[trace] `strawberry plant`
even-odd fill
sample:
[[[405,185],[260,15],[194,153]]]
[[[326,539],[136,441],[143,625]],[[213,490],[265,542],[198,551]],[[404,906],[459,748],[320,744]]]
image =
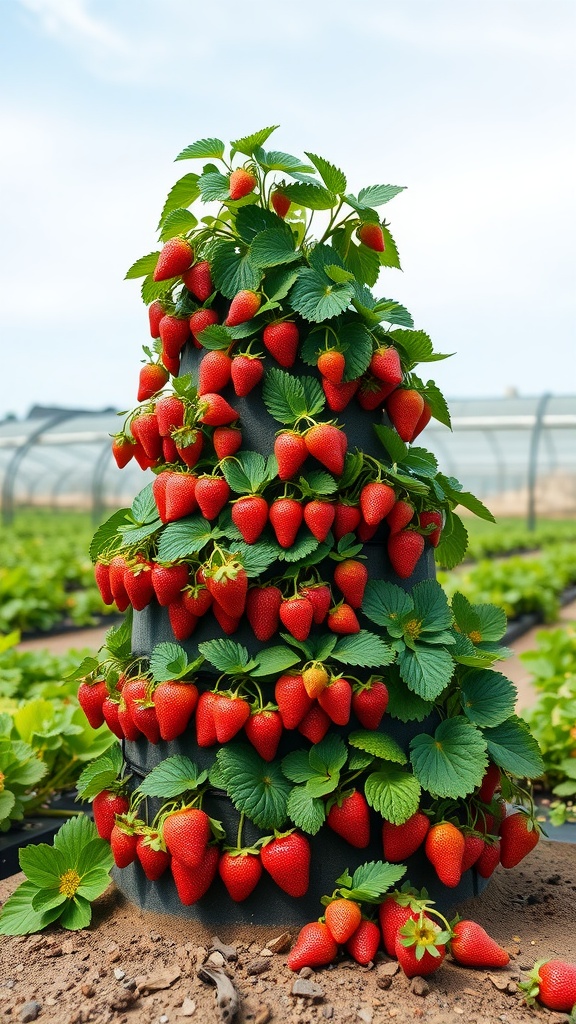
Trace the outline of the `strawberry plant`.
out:
[[[107,755],[81,777],[81,791],[118,817],[105,816],[117,865],[137,862],[139,842],[170,858],[170,874],[182,902],[190,906],[221,882],[232,900],[256,908],[262,890],[301,899],[322,885],[323,849],[380,852],[383,834],[417,820],[408,845],[448,889],[475,863],[493,862],[502,823],[502,797],[523,803],[519,780],[540,775],[543,765],[536,742],[514,713],[515,689],[493,665],[504,656],[505,615],[499,609],[455,592],[451,602],[434,576],[434,558],[451,569],[466,554],[467,534],[458,506],[490,522],[491,513],[454,478],[441,473],[435,456],[419,443],[431,416],[450,426],[449,408],[436,384],[417,375],[418,365],[444,359],[404,306],[374,290],[380,274],[401,266],[384,207],[404,190],[396,185],[372,185],[354,192],[342,170],[310,151],[304,159],[266,147],[273,127],[225,145],[216,138],[200,140],[179,153],[178,161],[202,161],[175,183],[161,212],[158,249],[134,262],[126,278],[140,280],[152,340],[144,355],[161,367],[135,408],[128,411],[115,441],[121,463],[132,458],[154,474],[128,508],[118,510],[95,532],[90,551],[102,600],[127,616],[100,653],[78,669],[79,698],[94,722],[104,720],[124,744],[126,766],[120,773]],[[423,919],[399,939],[404,960],[421,959],[426,943],[443,956],[450,932]],[[345,942],[355,959],[368,963],[377,925],[364,918]],[[339,879],[350,900],[375,902],[371,863],[363,871]],[[144,779],[127,782],[130,760],[156,747],[155,765]],[[335,948],[321,921],[311,937],[325,959]],[[210,817],[210,803],[216,791],[224,802],[223,824]],[[531,841],[539,835],[530,806],[523,818]],[[386,880],[403,872],[387,865]]]

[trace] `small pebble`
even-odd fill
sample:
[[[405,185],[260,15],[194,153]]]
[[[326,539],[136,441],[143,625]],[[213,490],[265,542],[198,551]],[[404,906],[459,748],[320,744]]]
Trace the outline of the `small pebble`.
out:
[[[114,968],[114,977],[119,981],[125,978],[125,972],[120,968]]]
[[[412,978],[410,986],[410,991],[415,995],[423,997],[427,996],[430,991],[430,987],[427,981],[422,976],[416,976]]]
[[[32,1000],[25,1003],[21,1008],[19,1012],[20,1021],[24,1024],[28,1024],[28,1022],[36,1021],[43,1005],[35,1000]]]
[[[299,972],[299,977],[304,978],[310,978],[314,976],[314,972],[312,968],[305,966]]]
[[[316,1001],[321,1001],[324,997],[324,990],[317,983],[313,982],[307,978],[299,977],[294,982],[291,992],[294,996],[306,997]]]

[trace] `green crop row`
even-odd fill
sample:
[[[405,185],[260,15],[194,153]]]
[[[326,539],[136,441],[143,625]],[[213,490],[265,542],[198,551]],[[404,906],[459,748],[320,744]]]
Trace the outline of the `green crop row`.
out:
[[[533,530],[528,530],[524,522],[515,518],[499,519],[496,524],[477,519],[466,518],[466,527],[469,533],[469,543],[466,560],[477,561],[487,557],[500,556],[521,551],[534,551],[538,549],[545,549],[560,543],[576,542],[576,520],[543,520],[538,522]]]

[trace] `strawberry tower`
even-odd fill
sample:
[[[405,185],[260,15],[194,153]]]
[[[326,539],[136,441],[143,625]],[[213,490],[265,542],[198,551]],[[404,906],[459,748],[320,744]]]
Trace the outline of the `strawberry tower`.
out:
[[[103,599],[126,614],[122,625],[110,631],[98,659],[83,664],[80,698],[93,723],[105,721],[123,743],[87,768],[79,788],[93,803],[98,828],[111,840],[121,888],[142,906],[220,921],[300,922],[316,915],[318,900],[344,872],[378,863],[445,898],[476,893],[499,861],[512,866],[503,807],[518,795],[517,780],[541,774],[538,746],[514,713],[515,687],[493,664],[504,655],[505,614],[493,605],[472,606],[460,593],[450,603],[435,577],[435,558],[451,569],[465,554],[467,537],[457,506],[491,520],[483,504],[440,468],[420,439],[431,416],[450,426],[449,408],[435,383],[416,374],[419,365],[443,359],[403,305],[379,294],[401,262],[384,210],[402,188],[374,184],[353,193],[343,172],[313,152],[301,158],[267,148],[271,127],[226,146],[216,138],[196,141],[176,157],[194,166],[171,189],[160,218],[160,249],[136,261],[126,277],[141,278],[151,333],[139,379],[137,402],[112,442],[118,466],[134,458],[148,475],[131,508],[118,510],[95,534],[91,551]],[[529,814],[518,812],[531,843],[539,834]],[[359,887],[370,890],[369,869]]]

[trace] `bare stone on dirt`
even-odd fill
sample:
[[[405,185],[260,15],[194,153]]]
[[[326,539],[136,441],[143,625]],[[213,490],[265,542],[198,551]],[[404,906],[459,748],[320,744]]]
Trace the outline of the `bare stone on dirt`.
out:
[[[181,1006],[177,1011],[177,1016],[185,1017],[189,1017],[193,1016],[196,1010],[196,1002],[192,999],[190,997],[186,997],[183,1002]]]
[[[42,1008],[42,1004],[35,1000],[32,1000],[25,1003],[20,1009],[19,1014],[20,1021],[24,1024],[28,1024],[28,1023],[36,1020]]]
[[[238,960],[238,954],[236,946],[227,944],[221,941],[218,936],[212,936],[212,942],[211,951],[216,951],[220,953],[226,961],[233,962]]]
[[[267,948],[273,952],[273,953],[280,954],[287,951],[290,947],[292,940],[291,933],[287,931],[278,936],[267,943]]]
[[[270,969],[270,960],[260,957],[252,961],[247,968],[247,973],[249,976],[253,976],[262,974]]]
[[[321,1001],[324,997],[324,991],[321,986],[307,978],[299,976],[294,982],[291,991],[292,995],[305,998],[309,998],[313,1001]]]
[[[143,982],[138,986],[143,990],[149,992],[154,992],[170,988],[181,976],[181,968],[176,964],[163,968],[147,976]]]
[[[430,987],[427,981],[422,976],[416,976],[411,979],[410,990],[415,996],[426,997],[430,991]]]

